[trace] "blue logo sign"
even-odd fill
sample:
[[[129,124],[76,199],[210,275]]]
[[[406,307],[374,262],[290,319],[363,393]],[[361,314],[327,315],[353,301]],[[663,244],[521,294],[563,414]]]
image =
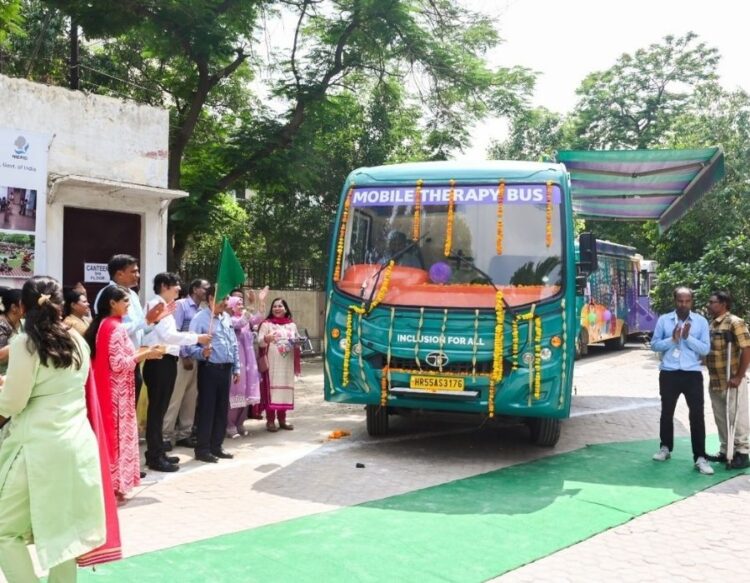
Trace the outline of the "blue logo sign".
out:
[[[29,149],[30,145],[24,136],[18,136],[15,141],[14,144],[15,149],[14,150],[15,157],[24,157],[27,153]]]

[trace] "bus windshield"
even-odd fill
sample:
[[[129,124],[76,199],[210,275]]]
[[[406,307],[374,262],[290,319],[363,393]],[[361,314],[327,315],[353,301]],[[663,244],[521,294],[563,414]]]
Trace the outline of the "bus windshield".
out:
[[[348,194],[349,202],[340,255],[340,274],[336,284],[340,290],[367,302],[385,285],[388,291],[380,301],[387,305],[457,307],[494,307],[496,288],[502,291],[507,303],[512,306],[534,303],[558,294],[561,290],[562,250],[561,191],[559,185],[535,184],[508,184],[501,188],[496,184],[473,185],[385,186],[352,188]],[[498,191],[504,192],[502,205],[498,205]],[[417,191],[421,196],[421,205],[414,204]],[[394,267],[386,267],[392,259]]]

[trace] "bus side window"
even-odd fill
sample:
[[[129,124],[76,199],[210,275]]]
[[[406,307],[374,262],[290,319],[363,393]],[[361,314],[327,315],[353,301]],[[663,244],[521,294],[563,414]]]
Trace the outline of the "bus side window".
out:
[[[650,294],[650,281],[649,274],[648,270],[643,269],[639,273],[639,297],[648,297]]]

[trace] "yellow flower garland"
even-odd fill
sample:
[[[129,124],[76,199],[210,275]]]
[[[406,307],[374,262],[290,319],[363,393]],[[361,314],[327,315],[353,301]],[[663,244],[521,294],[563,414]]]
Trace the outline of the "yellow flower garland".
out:
[[[416,185],[414,200],[415,205],[414,208],[413,224],[412,239],[416,241],[419,240],[420,234],[421,209],[422,199],[422,193],[423,179],[418,179]]]
[[[512,371],[516,371],[518,368],[518,360],[519,342],[518,319],[514,318],[512,322]]]
[[[552,201],[553,185],[552,181],[547,181],[546,200],[546,237],[545,235],[546,246],[549,247],[552,245]]]
[[[558,407],[562,408],[565,398],[566,377],[567,365],[567,350],[566,346],[567,334],[566,307],[566,302],[564,297],[561,301],[562,338],[562,345],[561,380],[561,386]]]
[[[535,351],[534,362],[535,373],[534,382],[534,398],[539,399],[541,395],[541,352],[542,330],[542,323],[541,318],[537,316],[535,319],[535,342],[534,353]]]
[[[496,251],[497,255],[501,255],[503,250],[504,222],[503,224],[505,186],[505,181],[500,181],[497,194],[497,222],[496,245]]]
[[[345,236],[351,200],[354,188],[354,184],[353,182],[345,198],[339,234],[336,251],[336,262],[333,277],[334,281],[339,281],[341,273],[341,268]]]
[[[496,302],[495,306],[496,320],[493,356],[493,370],[490,379],[488,401],[488,413],[490,418],[494,417],[494,406],[495,390],[497,383],[501,382],[503,371],[503,355],[504,323],[504,307],[502,291],[498,290],[496,293]]]
[[[353,312],[350,310],[347,311],[346,328],[346,338],[344,352],[344,356],[342,368],[342,385],[346,387],[349,383],[349,378],[350,374],[349,369],[349,362],[351,354],[351,344],[352,328]]]
[[[456,181],[451,178],[450,183],[449,200],[446,227],[446,234],[444,248],[444,254],[447,258],[450,254],[452,246],[453,228],[455,208],[455,187]]]
[[[392,272],[395,262],[391,260],[386,268],[383,281],[373,302],[370,306],[368,313],[370,312],[383,301],[388,291],[389,286]]]
[[[476,370],[477,359],[478,339],[479,313],[479,309],[474,309],[474,331],[472,351],[472,374],[473,380],[476,380],[477,373]]]

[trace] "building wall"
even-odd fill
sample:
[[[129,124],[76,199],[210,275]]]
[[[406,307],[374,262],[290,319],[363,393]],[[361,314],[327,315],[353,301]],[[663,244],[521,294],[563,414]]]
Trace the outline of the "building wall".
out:
[[[169,117],[166,110],[122,100],[0,76],[0,127],[49,135],[47,195],[54,188],[53,196],[45,197],[46,227],[37,231],[37,240],[45,251],[37,254],[35,271],[61,279],[63,260],[63,215],[65,206],[133,213],[141,215],[142,228],[140,261],[142,278],[141,289],[150,290],[153,276],[166,269],[168,199],[181,195],[167,190]],[[65,183],[65,178],[77,176],[93,180],[91,185]],[[17,285],[23,282],[15,281],[6,284]],[[96,180],[108,181],[98,186]],[[141,295],[144,301],[147,295],[142,290]],[[139,190],[133,186],[147,187]]]
[[[44,85],[0,75],[0,126],[50,135],[51,139],[48,162],[49,175],[77,175],[166,188],[168,156],[168,114],[166,110],[119,99]]]

